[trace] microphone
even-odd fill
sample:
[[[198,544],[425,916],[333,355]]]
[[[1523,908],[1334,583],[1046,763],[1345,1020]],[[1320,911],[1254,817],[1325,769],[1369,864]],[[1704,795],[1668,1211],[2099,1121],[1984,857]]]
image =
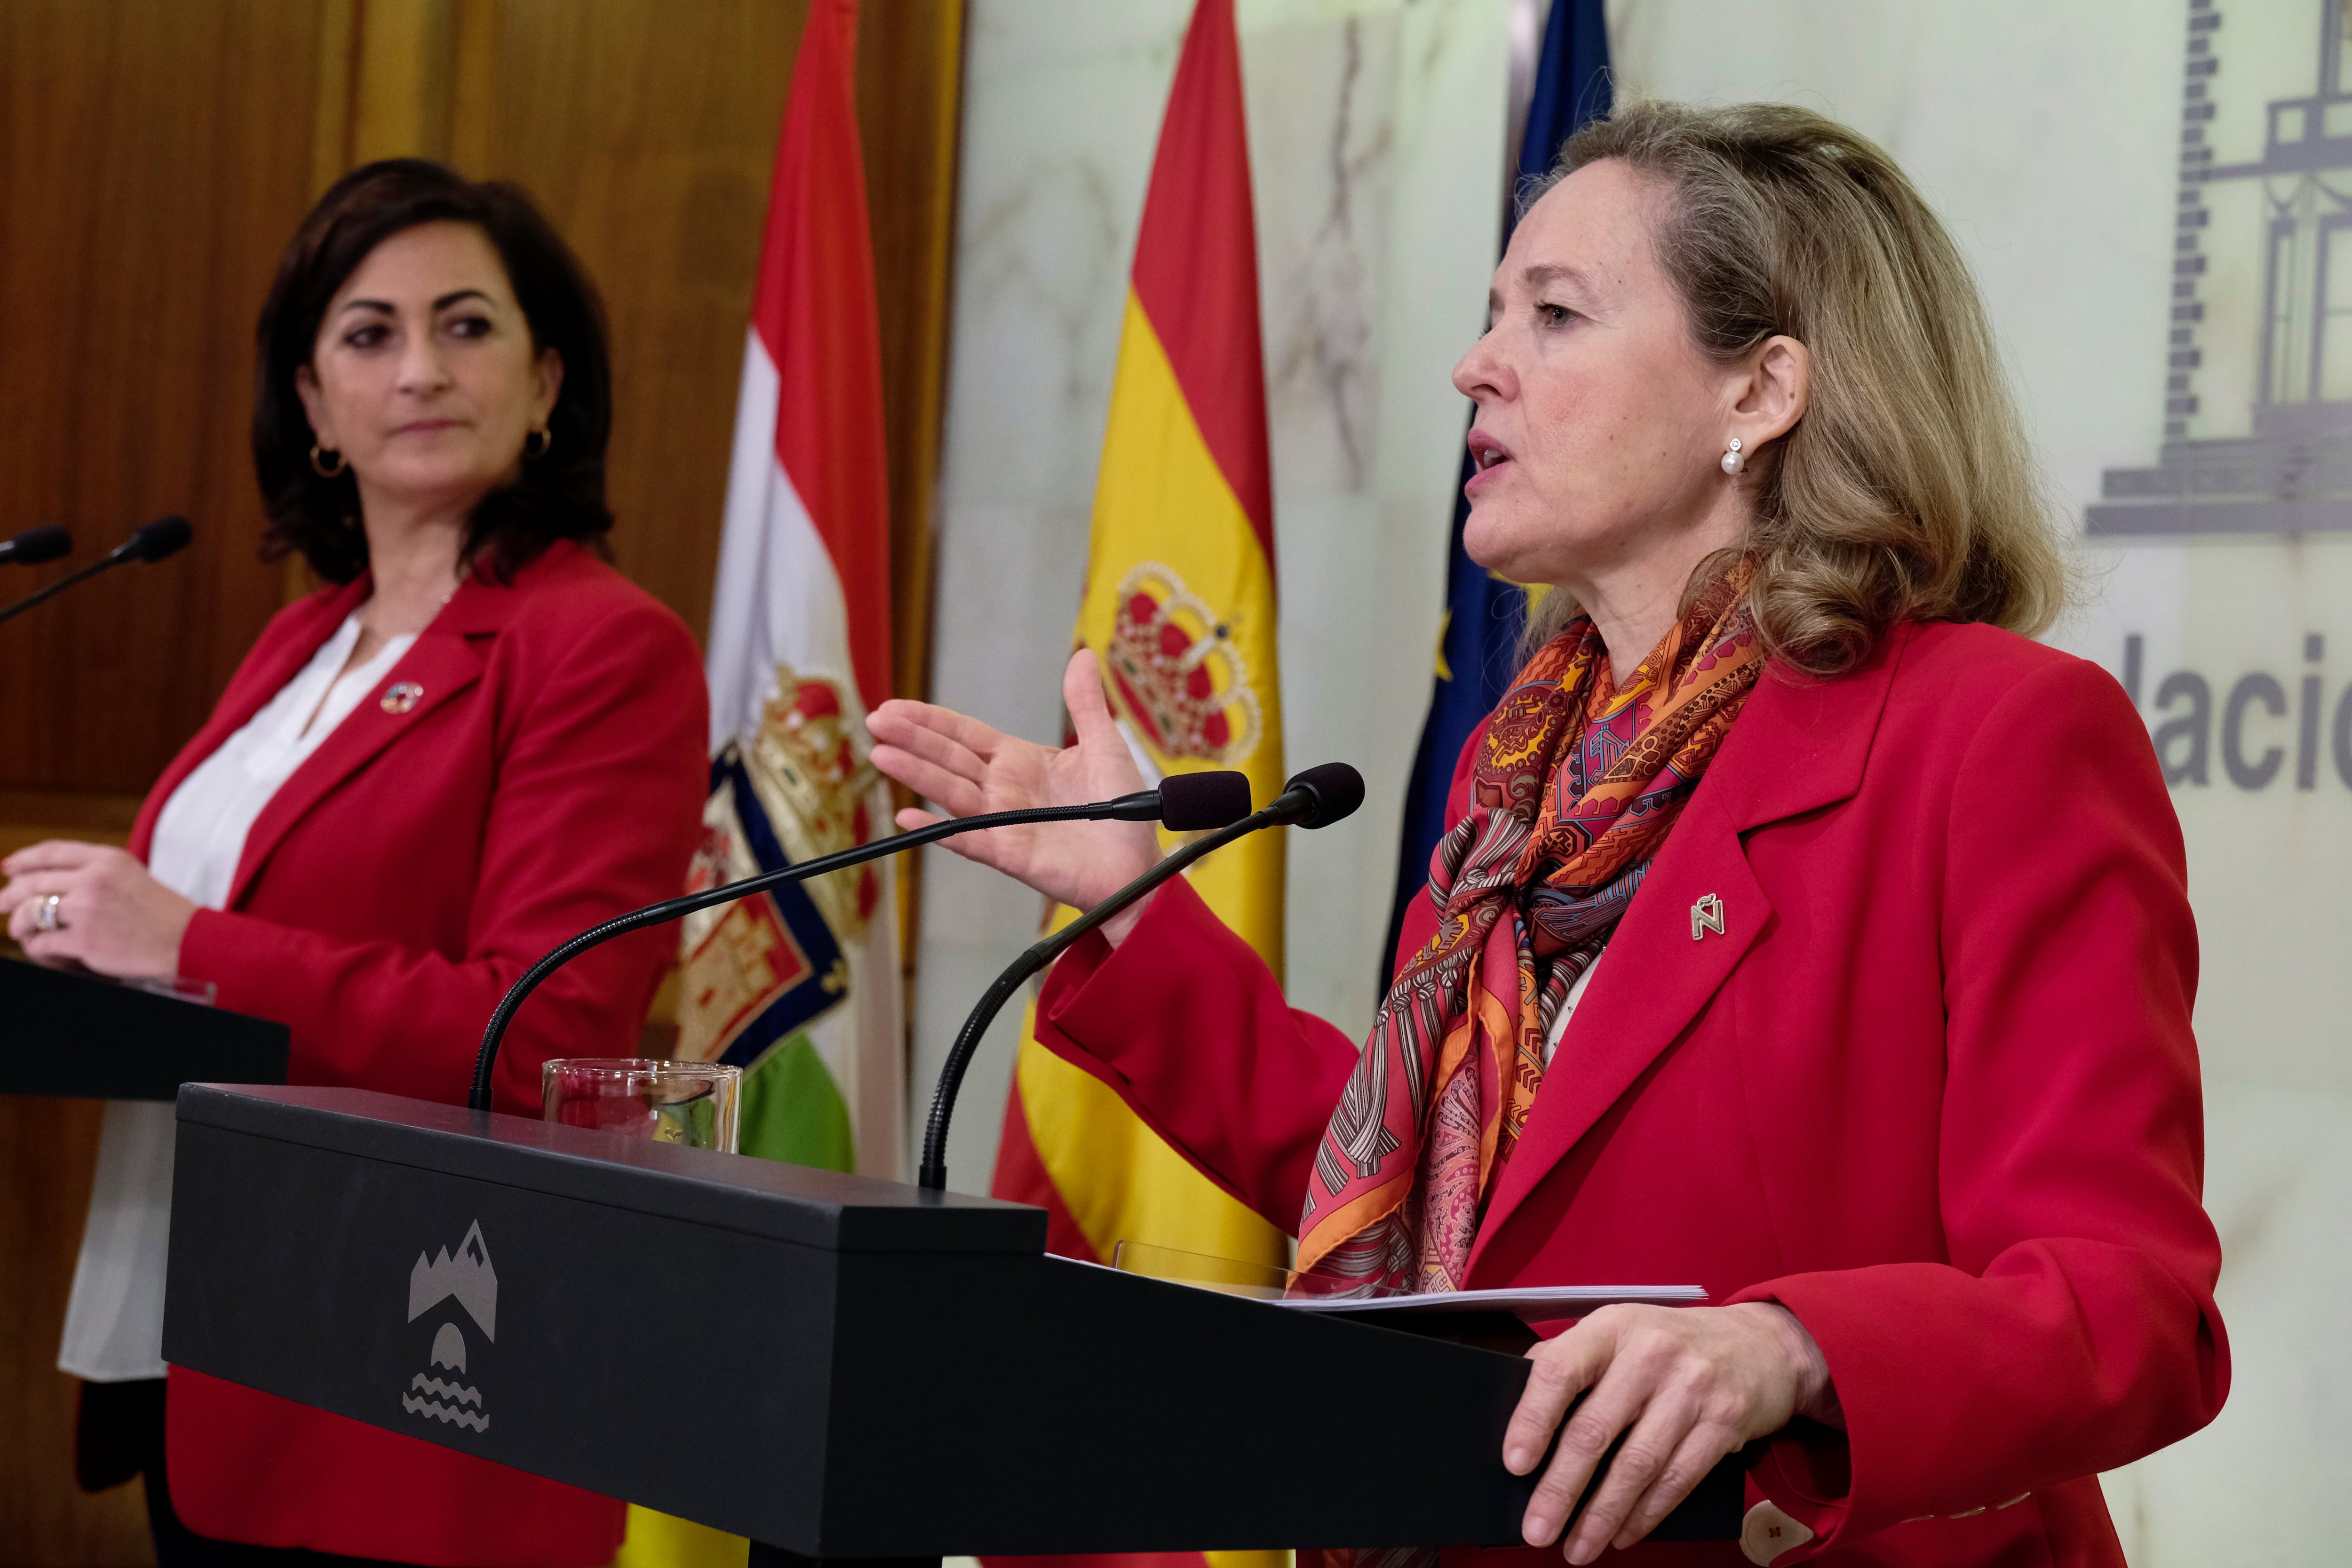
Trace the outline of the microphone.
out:
[[[1,609],[0,623],[11,619],[74,585],[113,568],[133,563],[161,561],[185,547],[192,538],[192,527],[185,518],[173,514],[142,526],[104,557]],[[56,530],[61,539],[65,531]]]
[[[61,558],[71,552],[71,536],[66,529],[53,524],[22,531],[8,540],[0,541],[0,563],[36,564]]]
[[[171,515],[143,525],[106,557],[110,563],[161,561],[185,547],[192,540],[192,526],[184,516]]]
[[[1171,773],[1158,787],[1107,801],[1064,807],[1037,807],[951,818],[797,865],[653,904],[612,919],[565,942],[531,966],[509,989],[490,1016],[475,1064],[468,1104],[477,1112],[490,1110],[492,1071],[503,1037],[522,1001],[553,972],[578,955],[627,932],[676,920],[704,909],[901,852],[962,833],[1009,826],[1085,820],[1154,821],[1176,832],[1193,832],[1223,827],[1248,814],[1248,779],[1235,771]]]
[[[1085,936],[1217,848],[1263,828],[1287,825],[1318,829],[1351,815],[1361,804],[1365,787],[1360,773],[1350,765],[1336,762],[1309,768],[1289,780],[1284,793],[1265,808],[1176,850],[1068,925],[1034,943],[1002,973],[968,1016],[943,1065],[928,1117],[918,1185],[932,1191],[944,1191],[946,1181],[944,1157],[949,1124],[965,1072],[982,1036],[1004,1004],[1023,984]]]

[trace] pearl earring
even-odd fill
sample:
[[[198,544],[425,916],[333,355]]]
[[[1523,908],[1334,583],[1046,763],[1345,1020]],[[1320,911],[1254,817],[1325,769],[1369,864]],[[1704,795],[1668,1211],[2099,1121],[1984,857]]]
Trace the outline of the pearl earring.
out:
[[[1729,439],[1727,449],[1720,459],[1720,466],[1725,474],[1737,476],[1744,469],[1745,460],[1742,451],[1743,443],[1739,437],[1734,437]]]

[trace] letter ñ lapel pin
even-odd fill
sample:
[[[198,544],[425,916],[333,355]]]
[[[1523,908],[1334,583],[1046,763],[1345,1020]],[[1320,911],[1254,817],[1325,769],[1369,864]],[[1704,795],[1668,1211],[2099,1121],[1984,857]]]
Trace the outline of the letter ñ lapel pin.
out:
[[[1698,899],[1691,907],[1691,935],[1695,942],[1701,940],[1709,931],[1718,935],[1726,934],[1723,901],[1715,893],[1708,893]]]

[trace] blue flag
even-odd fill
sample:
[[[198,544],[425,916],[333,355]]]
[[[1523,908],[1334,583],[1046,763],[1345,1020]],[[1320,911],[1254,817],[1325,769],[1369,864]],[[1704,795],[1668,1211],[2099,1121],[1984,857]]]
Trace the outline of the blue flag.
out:
[[[1526,610],[1524,592],[1469,560],[1463,541],[1469,506],[1461,490],[1475,469],[1465,449],[1455,494],[1447,573],[1446,601],[1433,693],[1408,783],[1399,867],[1388,943],[1381,956],[1381,990],[1388,989],[1391,963],[1407,906],[1426,883],[1431,858],[1444,830],[1445,804],[1454,767],[1469,737],[1502,697],[1516,668],[1515,652]],[[1506,247],[1517,216],[1517,193],[1523,184],[1548,173],[1562,143],[1583,123],[1608,114],[1612,102],[1603,0],[1553,0],[1547,21],[1511,197],[1504,205],[1502,240]]]

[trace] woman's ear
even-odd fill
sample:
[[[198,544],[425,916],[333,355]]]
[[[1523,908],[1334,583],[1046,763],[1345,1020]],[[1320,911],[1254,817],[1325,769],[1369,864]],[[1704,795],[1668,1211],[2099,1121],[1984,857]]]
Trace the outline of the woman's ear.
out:
[[[294,371],[294,386],[317,444],[326,449],[341,449],[327,415],[324,399],[312,367],[305,363]]]
[[[1802,342],[1783,334],[1768,339],[1755,353],[1734,408],[1733,434],[1741,437],[1746,447],[1750,451],[1792,429],[1806,409],[1810,387],[1810,352]]]
[[[559,398],[565,369],[560,351],[551,346],[541,352],[534,365],[534,386],[530,428],[538,429],[545,426]]]

